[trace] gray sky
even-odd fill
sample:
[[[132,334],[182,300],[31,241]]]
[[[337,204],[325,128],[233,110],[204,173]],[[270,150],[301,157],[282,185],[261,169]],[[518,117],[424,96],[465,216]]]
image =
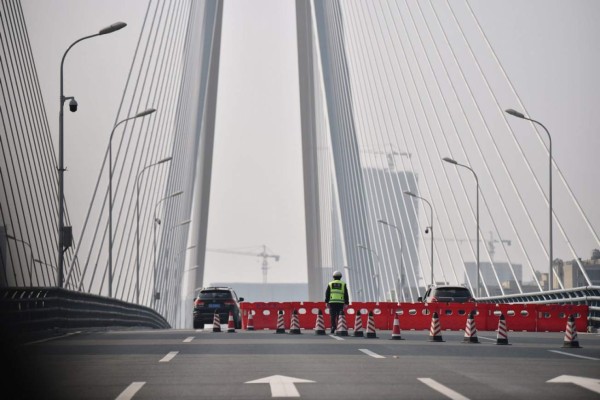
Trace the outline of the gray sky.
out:
[[[210,217],[208,236],[208,248],[248,248],[265,244],[282,259],[277,263],[270,261],[269,282],[306,282],[304,218],[295,33],[294,1],[263,0],[257,1],[226,0],[225,5]],[[600,51],[596,41],[600,36],[600,2],[592,0],[557,1],[539,0],[533,1],[472,1],[473,9],[531,117],[542,121],[552,134],[554,159],[565,175],[577,198],[596,229],[600,227],[598,150],[600,146],[597,119],[597,106],[600,102]],[[65,94],[77,96],[79,112],[65,114],[66,193],[75,233],[80,232],[112,128],[147,4],[141,0],[22,0],[31,42],[51,128],[56,140],[58,129],[59,66],[62,55],[71,42],[117,21],[124,21],[129,25],[123,30],[78,46],[70,52],[65,65]],[[229,280],[261,282],[260,258],[208,253],[204,283]]]

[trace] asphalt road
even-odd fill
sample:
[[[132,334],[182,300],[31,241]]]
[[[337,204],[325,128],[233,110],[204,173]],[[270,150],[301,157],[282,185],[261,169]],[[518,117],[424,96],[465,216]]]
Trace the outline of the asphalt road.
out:
[[[215,333],[211,329],[151,331],[131,330],[73,333],[69,335],[23,345],[14,345],[4,353],[3,361],[10,369],[1,375],[7,380],[2,383],[4,399],[34,398],[55,399],[266,399],[274,397],[295,396],[307,399],[546,399],[600,399],[600,335],[579,333],[580,348],[563,348],[564,333],[509,332],[509,345],[496,345],[496,332],[478,332],[479,344],[463,343],[463,332],[442,331],[444,342],[429,342],[428,331],[401,331],[402,340],[390,340],[391,331],[379,331],[376,339],[348,337],[318,336],[308,329],[299,335],[277,334],[272,331],[243,331]]]

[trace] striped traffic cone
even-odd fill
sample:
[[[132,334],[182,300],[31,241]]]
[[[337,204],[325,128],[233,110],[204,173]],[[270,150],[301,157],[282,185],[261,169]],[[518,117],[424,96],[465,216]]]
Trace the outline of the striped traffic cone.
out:
[[[474,319],[475,313],[474,309],[469,315],[467,319],[464,336],[463,343],[481,343],[478,341],[476,325]]]
[[[213,332],[221,332],[220,318],[218,313],[216,312],[214,313],[213,324]]]
[[[277,328],[275,333],[280,334],[285,333],[285,327],[283,315],[283,310],[279,310],[278,313]]]
[[[319,308],[315,327],[315,334],[318,335],[325,335],[326,333],[325,328],[324,319],[322,311]]]
[[[357,312],[355,318],[355,322],[353,336],[356,337],[364,337],[362,318],[360,310],[357,310]]]
[[[441,329],[437,312],[433,312],[429,337],[429,341],[436,342],[444,342],[444,341],[441,334]]]
[[[393,325],[393,329],[392,334],[390,340],[405,340],[401,338],[401,333],[399,321],[399,317],[398,313],[395,313]]]
[[[580,348],[578,340],[576,328],[574,319],[573,315],[570,315],[567,324],[565,332],[563,347],[566,348]]]
[[[228,323],[228,327],[227,332],[230,333],[235,333],[235,321],[234,321],[232,312],[229,312]]]
[[[376,334],[375,327],[373,312],[371,310],[368,315],[368,320],[366,338],[377,338]]]
[[[348,336],[347,325],[344,312],[343,310],[339,312],[338,318],[337,325],[335,334],[338,336]]]
[[[254,311],[250,310],[248,312],[248,317],[246,326],[246,330],[252,331],[254,330],[253,317],[253,312]]]
[[[508,345],[507,330],[505,318],[503,314],[501,314],[499,320],[497,334],[497,339],[496,344],[499,345]]]
[[[291,321],[289,334],[301,334],[298,318],[297,311],[294,309],[291,316]]]

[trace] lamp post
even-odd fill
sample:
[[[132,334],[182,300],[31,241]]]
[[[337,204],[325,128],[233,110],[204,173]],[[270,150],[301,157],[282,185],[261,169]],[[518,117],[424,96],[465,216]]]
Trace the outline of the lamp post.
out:
[[[404,194],[421,200],[425,202],[429,206],[430,210],[430,226],[426,227],[425,233],[427,234],[430,229],[431,233],[431,285],[434,286],[434,275],[433,271],[434,259],[433,261],[434,256],[433,252],[434,250],[433,243],[434,245],[433,228],[433,209],[431,203],[427,200],[409,191],[403,191]]]
[[[136,301],[139,305],[139,278],[140,262],[139,247],[140,243],[139,230],[139,196],[140,186],[139,184],[141,175],[147,170],[152,167],[171,161],[173,157],[168,157],[161,160],[146,166],[137,174],[136,179]]]
[[[537,124],[543,128],[547,134],[549,142],[549,165],[548,169],[549,179],[549,290],[552,290],[553,286],[553,222],[552,183],[552,141],[551,136],[548,130],[541,122],[527,117],[522,113],[512,109],[507,109],[505,112],[515,117],[530,121]]]
[[[459,163],[453,159],[448,157],[444,157],[443,160],[444,161],[451,164],[464,167],[472,172],[475,178],[476,182],[476,252],[477,274],[476,293],[477,297],[481,297],[480,278],[480,243],[479,210],[479,195],[480,189],[479,184],[478,177],[474,170],[470,167],[466,165]]]
[[[6,233],[6,238],[14,240],[14,241],[22,243],[24,245],[28,246],[30,250],[31,260],[33,260],[30,266],[30,260],[27,261],[28,272],[29,274],[29,282],[30,286],[34,286],[32,284],[32,268],[34,259],[33,250],[30,244],[27,242],[14,236],[7,234]]]
[[[80,38],[71,44],[64,53],[61,61],[60,70],[60,99],[59,122],[59,162],[58,169],[59,191],[59,200],[58,243],[58,272],[57,287],[63,288],[64,264],[64,252],[71,244],[71,236],[67,237],[67,232],[71,232],[64,224],[64,126],[64,116],[63,111],[65,100],[71,100],[69,104],[70,110],[74,113],[77,109],[77,103],[73,96],[65,97],[63,89],[63,70],[65,58],[70,49],[76,44],[84,40],[97,36],[112,33],[125,27],[127,23],[121,22],[117,22],[99,31],[98,33]]]
[[[375,283],[376,291],[376,301],[378,302],[380,299],[380,290],[379,285],[380,287],[378,280],[379,274],[375,273],[373,275],[373,279]],[[381,268],[380,263],[379,255],[373,250],[366,246],[362,244],[357,244],[357,247],[368,251],[374,254],[375,255],[380,268]]]
[[[403,250],[404,244],[403,235],[399,228],[395,225],[390,223],[385,220],[381,219],[380,218],[377,222],[384,225],[394,228],[397,231],[400,238],[400,282],[401,290],[403,290],[404,283],[403,276],[404,269],[403,266]],[[399,295],[398,293],[398,301],[399,299],[400,293]]]
[[[183,191],[179,191],[171,194],[161,199],[156,203],[154,213],[153,238],[153,259],[154,257],[153,264],[153,296],[152,298],[154,306],[157,300],[156,281],[157,264],[156,249],[156,225],[161,223],[157,216],[157,210],[159,205],[164,201],[169,199],[180,195],[184,193]]]

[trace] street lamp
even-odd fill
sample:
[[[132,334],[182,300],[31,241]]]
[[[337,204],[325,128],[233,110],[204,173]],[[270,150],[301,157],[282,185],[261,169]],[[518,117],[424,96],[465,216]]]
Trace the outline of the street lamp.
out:
[[[143,117],[153,113],[157,110],[152,108],[137,113],[133,116],[123,119],[116,124],[111,132],[109,140],[109,269],[108,273],[109,283],[109,297],[112,297],[112,287],[113,269],[112,260],[113,240],[112,217],[113,205],[112,182],[113,173],[112,162],[112,139],[115,131],[118,126],[127,121],[134,119]]]
[[[393,228],[397,231],[400,238],[400,282],[401,290],[403,290],[403,283],[404,285],[403,274],[404,269],[403,266],[403,250],[404,244],[403,235],[399,228],[395,225],[390,223],[385,220],[381,219],[380,218],[377,222],[382,224]],[[399,299],[400,294],[398,292],[398,301]]]
[[[72,240],[70,227],[65,227],[64,222],[64,170],[64,117],[63,110],[65,101],[70,99],[69,107],[72,112],[77,111],[77,103],[73,96],[65,97],[63,89],[63,70],[65,58],[70,49],[76,44],[84,40],[97,36],[112,33],[125,27],[127,23],[121,22],[117,22],[101,30],[96,34],[83,37],[72,43],[67,49],[63,55],[60,67],[60,100],[59,123],[59,163],[58,167],[59,189],[59,197],[58,246],[58,275],[57,284],[60,289],[63,285],[64,267],[64,252],[71,244]]]
[[[7,234],[6,233],[6,238],[11,239],[17,242],[19,242],[29,247],[30,250],[31,260],[34,260],[33,250],[30,244],[27,242],[14,236]],[[27,260],[27,264],[29,276],[29,282],[30,286],[34,286],[32,284],[32,264],[31,266],[29,260]]]
[[[480,280],[480,239],[479,216],[479,193],[480,191],[478,177],[474,170],[470,167],[466,165],[459,163],[453,159],[448,157],[444,157],[443,160],[444,161],[454,165],[461,166],[471,171],[475,177],[476,183],[476,251],[477,273],[477,278],[476,289],[477,297],[481,297]]]
[[[380,276],[376,273],[374,273],[372,277],[375,283],[376,291],[376,301],[378,302],[380,299],[380,291],[378,279],[376,279]],[[379,268],[381,268],[379,255],[373,250],[366,246],[362,244],[357,244],[357,247],[368,251],[374,254],[376,257]]]
[[[168,157],[156,162],[151,164],[145,167],[137,174],[136,179],[136,301],[139,305],[139,278],[140,262],[139,247],[140,243],[139,230],[139,193],[140,189],[139,180],[143,172],[144,172],[150,168],[170,161],[172,160],[172,157]]]
[[[552,187],[552,141],[551,136],[547,128],[540,122],[527,117],[522,113],[512,109],[507,109],[505,112],[515,117],[530,121],[539,125],[546,131],[549,142],[549,190],[549,290],[552,290],[553,286],[553,224]]]
[[[184,193],[184,191],[177,191],[161,199],[156,203],[154,213],[153,238],[153,276],[154,280],[153,285],[153,301],[155,305],[157,299],[156,282],[157,263],[156,250],[156,225],[161,223],[157,216],[157,210],[159,205],[164,201],[178,196]]]
[[[434,256],[433,252],[434,248],[433,245],[434,241],[433,232],[433,209],[431,203],[427,200],[409,191],[403,191],[404,194],[424,201],[429,206],[430,210],[430,226],[426,227],[425,231],[426,235],[431,230],[431,285],[434,286],[434,280],[433,267],[434,259],[433,261]]]

